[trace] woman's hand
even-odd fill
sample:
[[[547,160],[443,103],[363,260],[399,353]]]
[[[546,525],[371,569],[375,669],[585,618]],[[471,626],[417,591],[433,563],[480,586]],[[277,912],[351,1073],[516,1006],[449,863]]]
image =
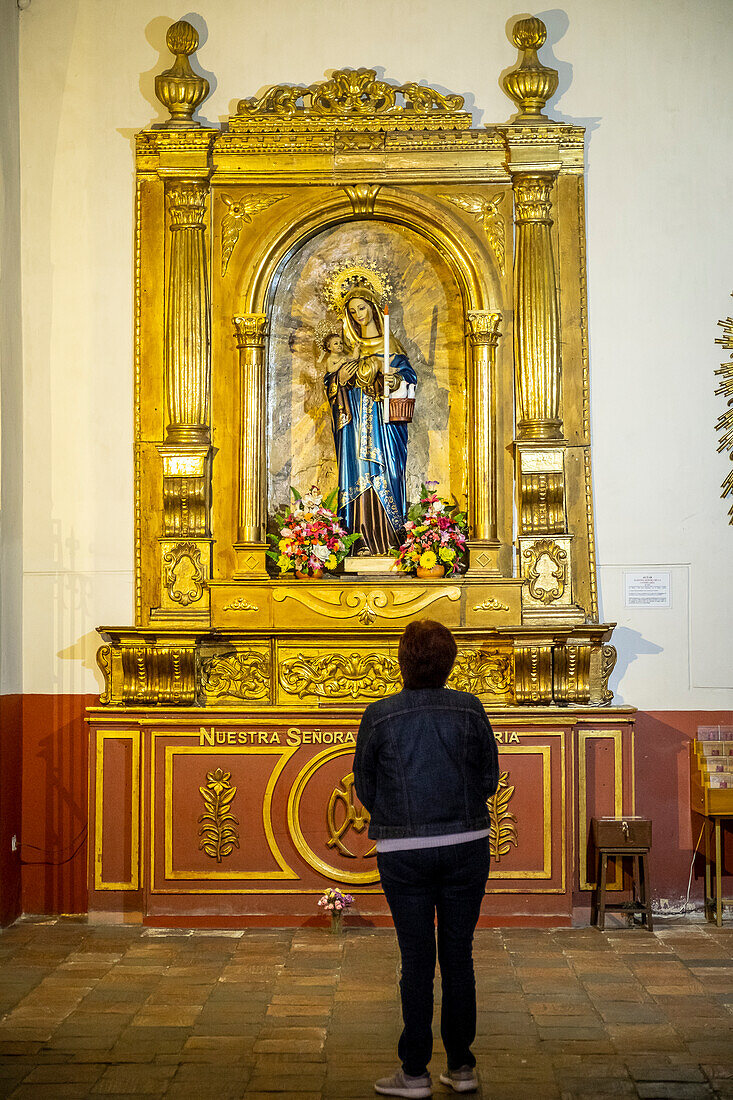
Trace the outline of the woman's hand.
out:
[[[354,376],[356,372],[358,364],[358,359],[347,359],[341,365],[338,372],[338,380],[341,385],[346,385]]]

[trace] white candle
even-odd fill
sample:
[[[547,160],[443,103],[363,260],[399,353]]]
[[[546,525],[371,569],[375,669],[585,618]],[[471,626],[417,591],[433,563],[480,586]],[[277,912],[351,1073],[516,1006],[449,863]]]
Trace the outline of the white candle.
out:
[[[383,419],[385,423],[389,423],[389,396],[388,375],[390,359],[389,352],[390,327],[389,320],[389,312],[388,305],[385,305],[384,310],[383,324],[384,332],[384,367],[383,371],[384,381],[384,388]]]

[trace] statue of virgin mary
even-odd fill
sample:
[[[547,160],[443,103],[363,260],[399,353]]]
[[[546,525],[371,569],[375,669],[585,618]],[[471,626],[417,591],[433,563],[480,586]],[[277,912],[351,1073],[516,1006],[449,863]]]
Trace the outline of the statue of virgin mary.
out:
[[[408,436],[408,422],[384,416],[391,394],[414,393],[416,374],[398,341],[390,333],[388,353],[385,357],[384,318],[383,308],[390,299],[389,279],[367,261],[336,264],[326,281],[324,298],[342,324],[344,356],[339,359],[330,354],[324,381],[331,412],[339,480],[338,515],[347,532],[363,536],[356,552],[383,555],[400,542],[398,534],[406,519],[405,479]]]

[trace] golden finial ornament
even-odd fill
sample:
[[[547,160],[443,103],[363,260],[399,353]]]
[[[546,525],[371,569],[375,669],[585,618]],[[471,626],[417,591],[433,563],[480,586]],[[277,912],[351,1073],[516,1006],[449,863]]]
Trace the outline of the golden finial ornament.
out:
[[[194,73],[189,62],[189,56],[195,52],[199,44],[199,35],[195,28],[184,19],[170,25],[166,37],[166,44],[176,58],[173,66],[155,78],[155,91],[157,97],[170,113],[171,119],[164,125],[168,127],[185,128],[195,127],[201,125],[193,119],[193,113],[209,94],[209,83],[205,78]]]
[[[558,84],[558,72],[541,64],[537,56],[537,51],[545,42],[547,33],[545,24],[539,18],[531,17],[516,21],[512,33],[512,41],[523,54],[522,59],[518,66],[503,77],[502,84],[505,91],[518,105],[520,112],[514,122],[521,123],[551,122],[543,112],[547,100],[556,92]]]

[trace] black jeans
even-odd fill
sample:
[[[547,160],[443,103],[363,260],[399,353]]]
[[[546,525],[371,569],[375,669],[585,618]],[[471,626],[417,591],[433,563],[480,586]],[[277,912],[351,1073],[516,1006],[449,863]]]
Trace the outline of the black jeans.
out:
[[[476,1032],[476,996],[472,952],[473,938],[489,872],[489,841],[487,837],[455,845],[376,854],[382,885],[392,914],[402,958],[401,997],[404,1027],[397,1047],[404,1073],[413,1076],[424,1075],[432,1055],[433,988],[436,958],[435,917],[437,912],[437,950],[441,973],[442,991],[441,1032],[450,1070],[476,1065],[470,1048]]]

